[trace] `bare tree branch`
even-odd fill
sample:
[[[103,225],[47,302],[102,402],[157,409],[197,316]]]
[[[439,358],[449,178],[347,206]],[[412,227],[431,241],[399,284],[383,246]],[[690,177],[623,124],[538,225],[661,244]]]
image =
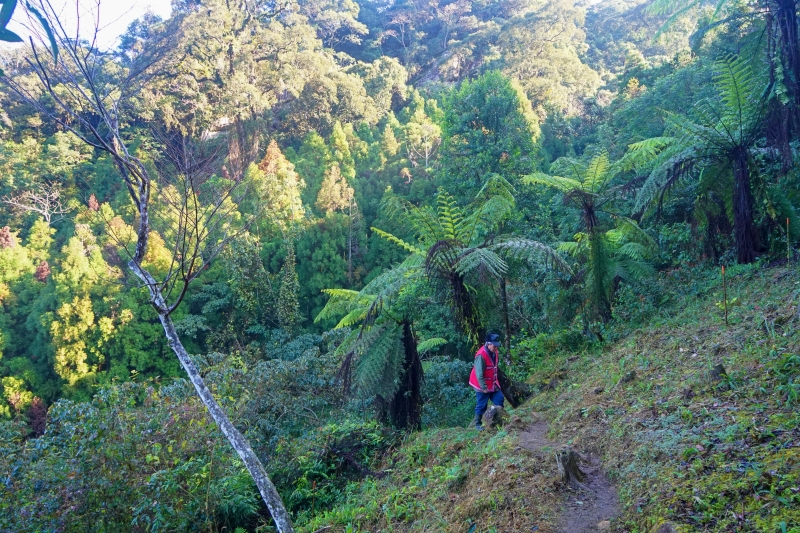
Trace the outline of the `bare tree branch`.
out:
[[[62,203],[60,189],[57,185],[43,184],[37,190],[25,191],[15,196],[4,196],[0,201],[17,209],[23,211],[36,213],[42,216],[49,226],[63,219],[71,210]]]

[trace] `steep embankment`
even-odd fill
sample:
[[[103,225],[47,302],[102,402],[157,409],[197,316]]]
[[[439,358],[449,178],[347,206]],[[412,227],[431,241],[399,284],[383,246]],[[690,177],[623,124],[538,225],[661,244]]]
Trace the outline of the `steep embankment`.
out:
[[[599,530],[638,532],[717,531],[800,532],[800,417],[795,406],[800,400],[800,345],[798,305],[800,282],[796,269],[743,267],[730,278],[728,300],[732,304],[728,326],[723,319],[721,286],[713,273],[673,272],[659,282],[674,289],[645,327],[627,332],[620,340],[579,353],[559,351],[545,358],[530,379],[541,391],[511,415],[511,421],[503,430],[481,433],[464,429],[426,431],[410,437],[384,466],[385,475],[350,486],[349,503],[318,518],[309,530],[348,531],[549,532],[577,533]],[[588,491],[573,491],[559,483],[554,451],[568,446],[587,459]]]
[[[613,523],[613,530],[634,532],[717,531],[800,532],[800,415],[796,409],[800,396],[800,345],[798,303],[800,284],[797,268],[747,268],[730,280],[728,299],[732,303],[727,326],[723,318],[721,286],[710,276],[693,291],[688,291],[646,327],[599,351],[578,356],[563,353],[549,361],[533,379],[552,385],[524,407],[542,413],[551,426],[550,438],[570,443],[576,450],[602,459],[602,466],[619,490],[622,508],[620,518]]]

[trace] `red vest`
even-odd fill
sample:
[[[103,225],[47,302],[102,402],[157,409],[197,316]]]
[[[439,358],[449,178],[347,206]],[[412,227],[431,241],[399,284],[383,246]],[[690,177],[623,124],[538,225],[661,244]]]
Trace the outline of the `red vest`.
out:
[[[495,359],[493,359],[485,345],[480,348],[475,357],[481,356],[485,362],[484,379],[488,393],[500,390],[499,383],[497,377],[497,363]],[[474,366],[473,367],[468,384],[478,391],[482,391],[479,383]]]

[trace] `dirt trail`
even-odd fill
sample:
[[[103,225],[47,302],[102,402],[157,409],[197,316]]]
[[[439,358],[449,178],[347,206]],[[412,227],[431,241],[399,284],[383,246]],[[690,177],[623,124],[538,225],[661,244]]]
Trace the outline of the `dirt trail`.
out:
[[[581,469],[586,473],[585,488],[579,491],[565,490],[564,506],[560,519],[559,533],[592,533],[600,531],[611,531],[611,522],[619,514],[619,501],[616,489],[608,480],[601,468],[600,461],[593,457],[581,455],[582,460]],[[558,442],[551,441],[547,438],[548,424],[542,420],[537,420],[519,434],[520,444],[524,448],[555,461],[555,452],[561,447]]]

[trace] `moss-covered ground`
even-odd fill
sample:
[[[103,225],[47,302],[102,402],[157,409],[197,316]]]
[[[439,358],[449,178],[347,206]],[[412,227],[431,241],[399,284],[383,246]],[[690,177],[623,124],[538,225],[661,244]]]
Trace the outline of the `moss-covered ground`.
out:
[[[798,304],[800,281],[797,268],[755,266],[730,269],[728,284],[729,317],[725,324],[721,283],[716,272],[673,272],[664,275],[660,285],[670,291],[640,328],[617,322],[607,341],[578,351],[556,350],[537,361],[529,380],[540,392],[512,414],[524,421],[537,417],[549,421],[552,439],[599,458],[620,493],[622,513],[612,524],[612,530],[639,533],[663,531],[800,533],[800,345]],[[428,430],[411,436],[382,464],[384,475],[349,485],[346,504],[317,517],[305,530],[348,531],[557,532],[565,491],[556,480],[556,466],[550,453],[535,454],[520,448],[514,426],[495,432],[458,429]]]

